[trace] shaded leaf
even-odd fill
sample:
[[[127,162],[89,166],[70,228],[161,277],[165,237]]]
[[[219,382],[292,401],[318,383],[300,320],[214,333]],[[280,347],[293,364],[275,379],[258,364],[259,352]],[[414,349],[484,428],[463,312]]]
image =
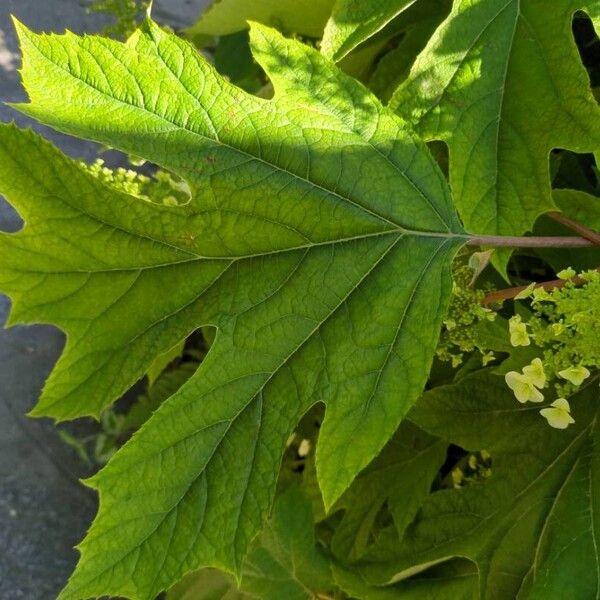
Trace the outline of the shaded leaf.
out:
[[[319,592],[326,593],[333,588],[331,568],[328,560],[316,544],[311,504],[298,487],[292,486],[280,495],[275,502],[273,513],[265,529],[255,541],[244,565],[240,592],[232,577],[213,569],[203,569],[188,576],[168,592],[166,600],[238,600],[256,598],[263,600],[313,600]]]
[[[334,566],[334,576],[337,584],[354,599],[362,600],[473,600],[477,582],[477,568],[472,562],[464,560],[453,560],[431,568],[420,574],[400,582],[385,586],[379,586],[371,585],[357,573]]]
[[[356,47],[381,30],[399,14],[413,4],[417,0],[381,0],[377,2],[366,2],[362,0],[337,0],[335,4],[330,18],[325,28],[321,48],[324,55],[337,62],[343,58]]]
[[[333,586],[331,568],[328,560],[316,545],[311,504],[303,495],[297,487],[291,487],[281,494],[275,503],[273,514],[266,527],[257,540],[244,566],[242,589],[247,590],[263,600],[277,600],[284,598],[291,600],[313,600],[318,593],[329,593]]]
[[[363,567],[363,574],[368,580],[383,583],[404,578],[452,557],[468,557],[478,565],[480,598],[585,598],[594,596],[600,582],[598,575],[599,559],[596,543],[598,535],[598,460],[596,448],[598,441],[597,415],[599,395],[597,380],[570,400],[576,424],[565,431],[553,430],[539,414],[540,405],[519,405],[502,380],[485,370],[464,378],[456,384],[438,388],[426,393],[410,416],[422,427],[470,450],[488,449],[492,456],[492,477],[484,483],[470,485],[460,489],[436,492],[427,500],[396,551],[396,559],[383,562]]]
[[[553,191],[554,200],[558,209],[568,217],[590,228],[600,232],[600,198],[578,190],[560,189]],[[548,248],[538,250],[538,254],[557,272],[565,268],[575,266],[578,270],[593,269],[598,267],[600,263],[600,253],[588,250],[587,252],[580,249],[564,249],[560,250]],[[547,217],[541,217],[536,224],[533,232],[537,235],[572,235],[572,231]]]
[[[166,600],[251,600],[256,597],[245,593],[238,590],[235,582],[235,578],[230,575],[216,569],[207,568],[193,573],[187,576],[180,582],[171,588],[166,595]]]
[[[377,516],[385,506],[392,516],[397,535],[402,536],[405,528],[414,518],[424,498],[429,492],[435,476],[445,459],[447,443],[425,433],[408,422],[402,424],[399,430],[377,458],[360,474],[334,508],[344,509],[343,518],[336,526],[331,545],[332,550],[338,557],[354,561],[361,557],[376,537],[375,524]]]

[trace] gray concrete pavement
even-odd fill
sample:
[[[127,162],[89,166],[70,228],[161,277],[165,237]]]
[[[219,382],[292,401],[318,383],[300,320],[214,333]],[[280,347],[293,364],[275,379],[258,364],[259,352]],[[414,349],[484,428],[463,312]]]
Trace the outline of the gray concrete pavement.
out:
[[[73,452],[59,440],[50,421],[28,419],[24,415],[35,403],[44,381],[61,351],[65,339],[60,332],[48,325],[0,329],[0,600],[50,600],[54,598],[74,566],[76,554],[72,547],[82,538],[95,511],[96,497],[78,483],[77,479],[88,474]],[[0,0],[0,100],[13,102],[26,100],[18,77],[19,55],[10,15],[14,15],[34,30],[89,32],[97,31],[107,21],[102,15],[86,13],[84,0]],[[27,119],[5,105],[0,104],[0,121],[15,121],[22,126],[31,126],[58,145],[68,154],[90,160],[97,154],[96,145],[62,135]],[[175,27],[185,26],[194,20],[208,0],[164,0],[155,2],[154,17]],[[0,196],[0,231],[17,231],[21,220]],[[0,295],[0,327],[4,322],[9,310],[9,301]]]

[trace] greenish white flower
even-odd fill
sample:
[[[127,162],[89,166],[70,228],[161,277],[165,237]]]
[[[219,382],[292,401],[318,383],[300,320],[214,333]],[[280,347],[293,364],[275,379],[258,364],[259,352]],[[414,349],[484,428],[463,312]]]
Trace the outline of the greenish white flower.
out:
[[[534,358],[531,363],[523,368],[523,373],[536,387],[541,388],[545,387],[546,381],[546,376],[543,364],[540,358]]]
[[[559,376],[567,380],[574,385],[577,386],[581,385],[586,378],[590,376],[590,371],[583,366],[573,366],[558,372]]]
[[[311,444],[310,440],[306,439],[303,439],[299,445],[298,450],[298,456],[301,457],[306,457],[310,452],[311,448]]]
[[[484,367],[495,359],[495,355],[493,351],[490,351],[482,353],[482,363]]]
[[[530,340],[529,335],[527,332],[527,325],[521,321],[521,317],[517,315],[513,317],[509,320],[509,324],[510,342],[513,347],[521,346],[530,346]]]
[[[559,429],[566,429],[569,425],[574,423],[575,421],[570,413],[570,406],[567,400],[563,398],[559,398],[551,403],[550,407],[545,408],[540,410],[540,414],[545,418],[551,427]]]
[[[567,267],[569,268],[564,269],[557,273],[558,278],[562,279],[563,280],[569,280],[575,277],[576,275],[576,271],[571,267]]]
[[[505,374],[505,382],[513,392],[517,400],[522,403],[531,402],[542,402],[544,398],[543,394],[539,391],[531,380],[527,375],[515,371],[511,371]]]

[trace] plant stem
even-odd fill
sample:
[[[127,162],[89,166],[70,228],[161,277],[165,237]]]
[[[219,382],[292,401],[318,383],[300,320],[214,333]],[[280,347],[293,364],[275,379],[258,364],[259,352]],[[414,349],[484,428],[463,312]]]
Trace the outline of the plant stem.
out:
[[[600,233],[578,222],[571,219],[562,213],[557,211],[547,212],[547,216],[560,223],[579,234],[580,236],[589,240],[595,244],[600,246]]]
[[[484,305],[499,303],[513,298],[530,286],[519,286],[495,291],[486,294],[481,302]],[[557,279],[536,284],[534,288],[542,288],[549,290],[564,287],[567,283],[569,281],[575,284],[581,284],[587,281],[579,277],[575,277],[569,280]],[[596,270],[600,271],[600,266]]]
[[[567,248],[590,247],[597,245],[592,241],[583,237],[568,236],[564,237],[555,236],[545,237],[525,237],[503,236],[479,236],[470,238],[467,242],[467,245],[476,246],[501,247],[524,248]]]

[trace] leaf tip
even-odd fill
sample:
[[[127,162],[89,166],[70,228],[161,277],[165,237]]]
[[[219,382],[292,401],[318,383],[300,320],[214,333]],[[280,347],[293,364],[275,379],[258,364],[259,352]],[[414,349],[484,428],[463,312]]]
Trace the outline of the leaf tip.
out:
[[[27,42],[32,43],[36,37],[41,36],[30,29],[21,21],[14,15],[11,15],[11,19],[16,33],[19,45],[21,49],[25,46]]]
[[[15,15],[11,14],[10,17],[16,32],[20,39],[22,33],[23,34],[32,33]]]

